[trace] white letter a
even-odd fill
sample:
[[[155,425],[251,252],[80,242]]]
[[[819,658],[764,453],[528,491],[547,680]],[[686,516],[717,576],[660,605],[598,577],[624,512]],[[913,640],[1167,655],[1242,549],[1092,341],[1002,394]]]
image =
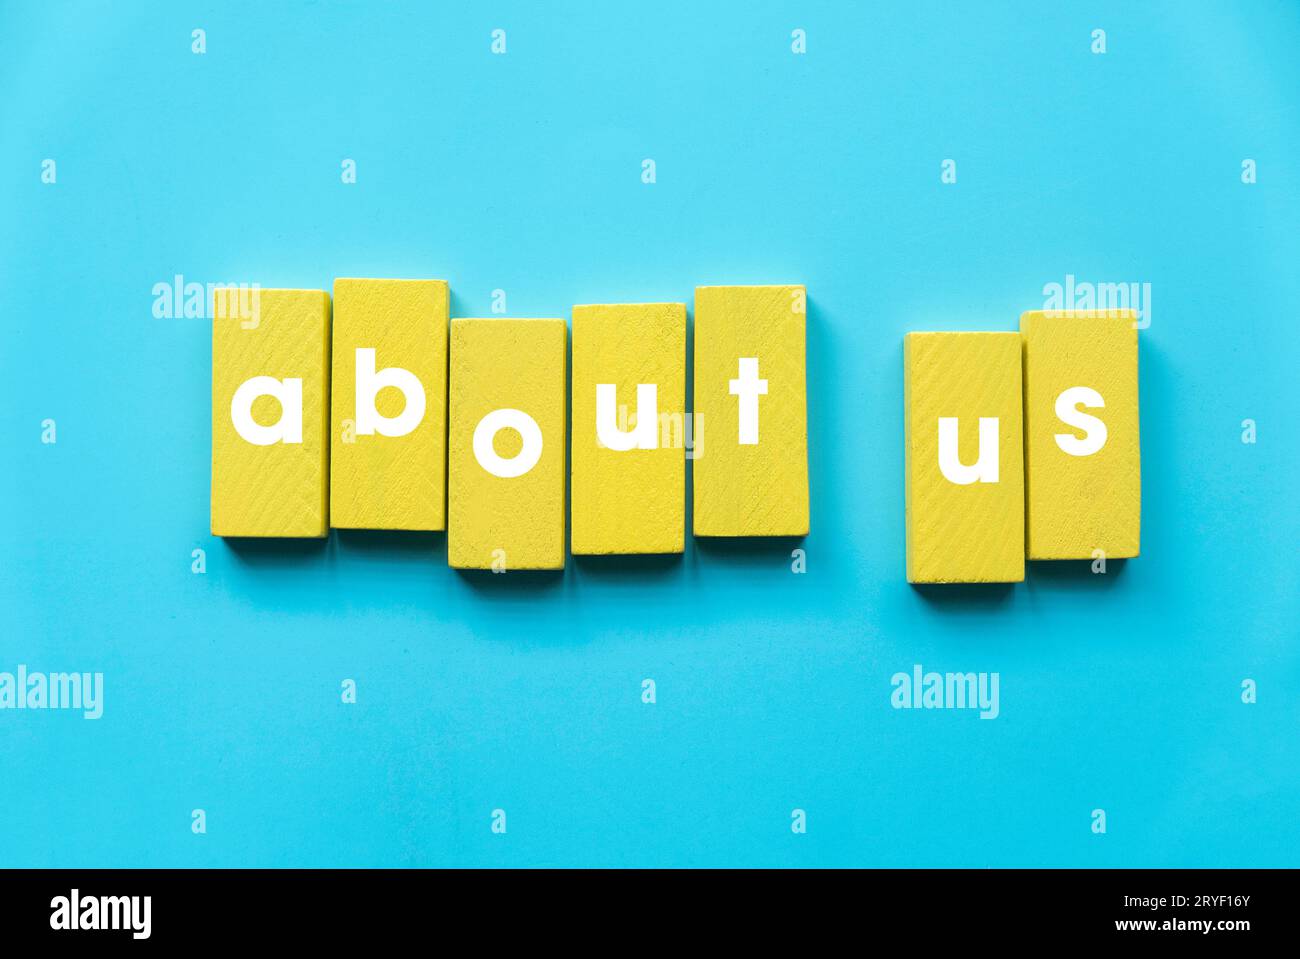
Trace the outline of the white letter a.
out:
[[[303,407],[301,378],[287,378],[281,381],[269,376],[254,376],[240,385],[232,398],[230,412],[233,425],[240,436],[249,443],[260,446],[267,446],[282,442],[288,444],[302,444],[302,425]],[[252,417],[253,402],[261,395],[274,396],[281,404],[280,420],[272,426],[261,426]]]

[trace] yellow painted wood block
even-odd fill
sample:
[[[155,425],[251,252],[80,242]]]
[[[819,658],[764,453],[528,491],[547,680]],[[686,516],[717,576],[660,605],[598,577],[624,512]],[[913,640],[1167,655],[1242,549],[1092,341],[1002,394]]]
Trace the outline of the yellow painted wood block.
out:
[[[338,279],[334,283],[331,400],[330,515],[332,527],[401,530],[441,530],[445,528],[446,416],[448,285],[442,280]]]
[[[1024,495],[1020,336],[1015,333],[921,332],[905,336],[906,533],[907,577],[911,583],[1018,582],[1024,579]]]
[[[809,532],[805,357],[806,294],[802,285],[697,287],[695,300],[694,399],[698,420],[693,467],[693,529],[696,536],[802,536]]]
[[[573,554],[681,553],[684,549],[685,475],[685,381],[686,317],[685,304],[580,305],[573,308],[572,433],[571,466],[571,542]]]
[[[564,567],[567,325],[563,319],[458,318],[451,321],[448,464],[448,556],[451,567],[494,570],[557,569]]]
[[[1139,554],[1141,501],[1139,427],[1137,314],[1131,310],[1095,311],[1033,311],[1022,314],[1020,325],[1024,346],[1024,401],[1026,473],[1026,544],[1028,559],[1089,559],[1100,549],[1109,558],[1135,557]]]
[[[328,426],[330,298],[324,291],[262,289],[250,295],[219,288],[214,291],[213,337],[211,530],[214,535],[236,537],[325,537],[328,531]]]

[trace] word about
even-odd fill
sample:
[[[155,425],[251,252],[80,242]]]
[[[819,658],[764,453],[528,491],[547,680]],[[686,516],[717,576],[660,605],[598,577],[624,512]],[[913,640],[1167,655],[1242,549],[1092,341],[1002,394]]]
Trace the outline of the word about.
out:
[[[809,530],[805,361],[806,293],[802,286],[702,287],[696,290],[694,352],[695,410],[686,405],[687,322],[683,302],[574,306],[570,376],[568,323],[562,318],[450,318],[448,283],[434,280],[338,279],[331,297],[323,291],[258,289],[255,324],[237,289],[213,289],[212,532],[229,537],[324,537],[330,529],[447,530],[449,564],[462,569],[562,569],[566,555],[566,492],[571,498],[570,550],[577,555],[675,553],[684,551],[686,456],[693,454],[693,529],[695,536],[805,536]]]

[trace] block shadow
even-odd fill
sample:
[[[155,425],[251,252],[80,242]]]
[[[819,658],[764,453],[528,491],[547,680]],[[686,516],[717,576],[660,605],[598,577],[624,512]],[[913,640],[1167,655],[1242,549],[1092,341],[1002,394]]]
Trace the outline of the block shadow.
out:
[[[249,566],[266,567],[299,563],[306,559],[319,559],[325,556],[329,540],[329,536],[321,538],[239,537],[222,537],[221,540],[240,562]]]
[[[363,529],[340,529],[332,531],[338,536],[340,549],[368,554],[372,556],[386,555],[394,557],[439,556],[445,561],[446,532],[437,531],[373,530]]]
[[[914,592],[931,608],[942,613],[957,613],[975,610],[990,610],[1000,608],[1011,600],[1016,583],[951,583],[947,584],[910,584]]]
[[[1026,584],[1032,589],[1036,584],[1051,587],[1072,586],[1100,590],[1114,588],[1127,566],[1127,558],[1106,559],[1106,573],[1093,573],[1091,569],[1093,560],[1037,560],[1026,562]]]
[[[574,567],[580,576],[606,580],[631,579],[661,579],[669,577],[682,569],[684,562],[684,553],[665,553],[661,554],[623,554],[570,556]]]
[[[1073,561],[1027,561],[1024,585],[1031,592],[1039,586],[1055,589],[1074,587],[1099,590],[1113,588],[1122,574],[1127,562],[1124,558],[1107,560],[1107,574],[1094,574],[1091,570],[1092,559]],[[1017,583],[953,583],[949,584],[911,584],[913,591],[938,612],[960,612],[997,609],[1010,601]]]
[[[789,562],[791,552],[797,548],[802,548],[807,536],[776,536],[724,537],[692,536],[693,549],[703,557],[724,560],[734,565],[750,567],[765,567],[771,565],[774,557],[781,557],[785,562]]]
[[[480,595],[526,600],[539,598],[559,590],[563,585],[565,570],[508,570],[503,573],[496,573],[491,570],[467,569],[456,568],[455,572],[463,583]]]

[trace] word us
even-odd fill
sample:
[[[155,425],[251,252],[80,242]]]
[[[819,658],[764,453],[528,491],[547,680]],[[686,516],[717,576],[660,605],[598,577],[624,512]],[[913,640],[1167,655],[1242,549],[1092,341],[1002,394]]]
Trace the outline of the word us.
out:
[[[572,362],[570,394],[568,325],[564,319],[449,318],[449,284],[433,280],[337,279],[331,297],[323,291],[259,289],[253,316],[247,296],[227,287],[214,289],[211,532],[232,537],[324,537],[330,529],[447,530],[449,565],[468,569],[556,569],[565,566],[566,480],[571,494],[571,549],[574,554],[680,553],[684,550],[686,454],[693,454],[693,528],[696,536],[804,536],[809,530],[805,365],[805,292],[802,286],[700,287],[696,292],[693,415],[686,412],[686,306],[680,303],[575,306],[572,312]],[[571,409],[573,448],[565,449]]]
[[[1093,311],[1030,311],[1021,315],[1019,332],[915,332],[905,336],[905,469],[907,578],[912,583],[1022,582],[1026,560],[1094,559],[1093,571],[1103,572],[1106,558],[1133,558],[1139,553],[1140,499],[1137,315],[1133,309]]]
[[[809,532],[805,358],[806,293],[800,285],[697,287],[694,338],[694,411],[686,410],[686,309],[684,303],[581,305],[572,310],[572,344],[565,319],[449,318],[449,285],[435,280],[338,279],[331,297],[322,290],[259,290],[254,321],[236,289],[214,289],[213,364],[212,533],[232,537],[324,537],[331,528],[447,531],[449,565],[469,569],[559,569],[565,563],[566,489],[571,501],[570,549],[575,555],[677,553],[684,550],[685,459],[693,458],[693,532],[697,537],[802,536]],[[914,582],[991,582],[1023,580],[1024,559],[1137,555],[1137,349],[1131,311],[1024,314],[1021,333],[910,333],[906,339],[908,579]],[[1028,408],[1046,402],[1050,414],[1078,433],[1057,434]],[[1107,408],[1106,422],[1078,408]]]

